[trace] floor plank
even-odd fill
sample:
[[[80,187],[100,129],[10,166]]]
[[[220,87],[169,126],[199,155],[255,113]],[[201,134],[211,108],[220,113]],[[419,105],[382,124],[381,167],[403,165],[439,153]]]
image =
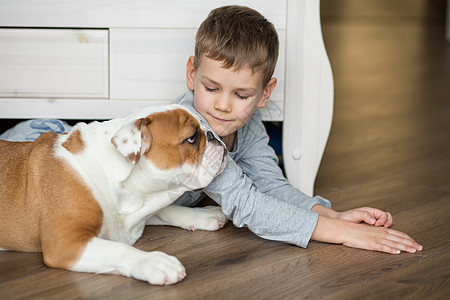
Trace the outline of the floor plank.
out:
[[[377,277],[371,280],[354,285],[344,290],[329,295],[325,298],[334,299],[381,299],[385,298],[396,299],[444,299],[448,298],[449,292],[449,284],[450,264],[443,264],[442,262],[450,262],[450,251],[445,251],[434,255],[388,273],[381,277]],[[423,276],[417,276],[417,274],[427,274]]]

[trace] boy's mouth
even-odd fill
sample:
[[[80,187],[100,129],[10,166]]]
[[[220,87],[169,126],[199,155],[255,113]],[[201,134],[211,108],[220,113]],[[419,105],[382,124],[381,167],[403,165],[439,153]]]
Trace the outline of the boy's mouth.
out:
[[[213,118],[214,119],[219,122],[226,123],[226,122],[230,122],[230,120],[223,119],[218,117],[212,116]]]

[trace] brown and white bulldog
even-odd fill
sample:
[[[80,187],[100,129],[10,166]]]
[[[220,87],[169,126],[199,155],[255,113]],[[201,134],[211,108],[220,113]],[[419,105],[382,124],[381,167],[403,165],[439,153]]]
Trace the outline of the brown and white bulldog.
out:
[[[176,258],[161,252],[143,252],[131,246],[140,238],[146,225],[161,224],[177,226],[189,229],[218,230],[227,220],[218,207],[190,208],[169,205],[186,191],[206,187],[223,168],[226,162],[224,149],[220,143],[208,136],[197,118],[179,104],[161,107],[150,107],[138,110],[125,117],[103,122],[78,123],[69,134],[44,133],[34,142],[14,142],[0,141],[0,250],[13,250],[29,252],[42,252],[46,266],[82,272],[119,274],[160,285],[177,283],[186,276],[184,267]]]

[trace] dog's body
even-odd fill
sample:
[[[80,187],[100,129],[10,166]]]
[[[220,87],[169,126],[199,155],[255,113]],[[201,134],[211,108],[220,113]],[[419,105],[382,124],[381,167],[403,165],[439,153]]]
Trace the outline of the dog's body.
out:
[[[12,142],[0,141],[0,250],[12,250],[42,253],[47,266],[83,272],[115,273],[147,281],[153,284],[169,284],[179,282],[185,275],[185,269],[177,259],[161,252],[144,252],[131,247],[141,236],[146,224],[166,224],[191,229],[218,230],[227,220],[218,208],[191,208],[168,206],[184,192],[205,187],[223,168],[225,163],[223,147],[215,141],[209,141],[197,118],[180,106],[172,105],[158,108],[152,107],[136,111],[125,117],[104,122],[78,123],[69,134],[57,135],[53,133],[45,133],[34,142]]]

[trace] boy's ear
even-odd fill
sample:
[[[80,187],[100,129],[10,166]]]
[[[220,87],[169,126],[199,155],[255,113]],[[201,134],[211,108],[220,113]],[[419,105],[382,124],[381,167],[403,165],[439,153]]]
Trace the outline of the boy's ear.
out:
[[[272,77],[269,82],[264,89],[263,92],[262,96],[257,105],[258,108],[264,108],[267,104],[272,92],[274,89],[277,83],[277,79],[273,77]]]
[[[194,89],[195,84],[194,83],[195,74],[194,61],[194,56],[190,56],[187,62],[186,67],[186,83],[189,90],[193,91]]]

